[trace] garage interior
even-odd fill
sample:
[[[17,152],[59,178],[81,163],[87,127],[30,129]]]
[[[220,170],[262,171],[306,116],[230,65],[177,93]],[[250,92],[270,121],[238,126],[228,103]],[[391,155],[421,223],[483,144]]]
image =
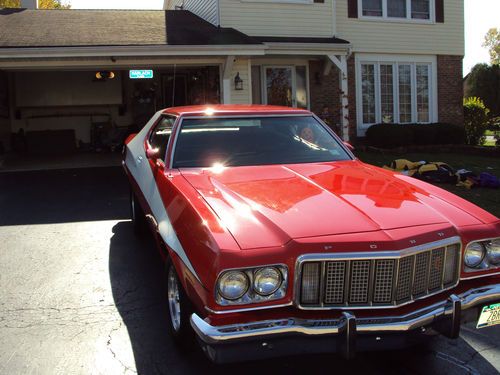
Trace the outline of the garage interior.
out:
[[[130,72],[136,72],[133,67],[110,70],[97,68],[77,70],[0,70],[0,171],[31,170],[43,169],[106,166],[119,165],[121,148],[127,135],[139,131],[157,110],[169,107],[196,104],[220,104],[220,65],[197,66],[169,65],[147,70],[148,75],[135,76]]]

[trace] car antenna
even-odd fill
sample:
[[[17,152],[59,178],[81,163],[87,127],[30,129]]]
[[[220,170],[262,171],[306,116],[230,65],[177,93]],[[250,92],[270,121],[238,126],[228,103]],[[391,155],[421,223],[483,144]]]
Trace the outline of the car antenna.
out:
[[[173,82],[172,91],[172,107],[176,106],[175,105],[175,98],[176,74],[176,64],[174,64]]]

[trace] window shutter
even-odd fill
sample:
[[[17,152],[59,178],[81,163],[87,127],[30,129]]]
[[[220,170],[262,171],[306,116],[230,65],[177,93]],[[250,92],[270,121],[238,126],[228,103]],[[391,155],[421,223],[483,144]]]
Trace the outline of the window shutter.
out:
[[[347,0],[348,2],[348,17],[351,18],[358,18],[358,0]]]
[[[435,0],[435,10],[436,22],[440,23],[444,23],[444,0]]]

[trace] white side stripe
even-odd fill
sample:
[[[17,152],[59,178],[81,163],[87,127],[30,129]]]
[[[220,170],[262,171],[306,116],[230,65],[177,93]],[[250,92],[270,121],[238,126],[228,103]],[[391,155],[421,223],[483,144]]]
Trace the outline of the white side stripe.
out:
[[[157,112],[147,124],[127,146],[128,150],[126,160],[126,164],[130,172],[139,186],[143,194],[151,209],[154,216],[158,223],[158,230],[160,235],[163,240],[181,259],[195,277],[201,282],[191,263],[176,234],[169,217],[168,216],[147,158],[145,154],[144,145],[144,140],[151,126],[161,116],[161,112]]]

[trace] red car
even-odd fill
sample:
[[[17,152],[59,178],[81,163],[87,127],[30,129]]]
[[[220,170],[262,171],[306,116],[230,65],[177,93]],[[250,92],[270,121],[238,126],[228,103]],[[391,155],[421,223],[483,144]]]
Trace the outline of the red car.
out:
[[[153,232],[160,252],[166,263],[166,284],[170,327],[174,338],[182,342],[194,333],[208,357],[216,363],[294,354],[339,352],[350,358],[358,351],[388,349],[410,344],[437,333],[456,338],[464,321],[475,321],[478,328],[500,323],[500,219],[468,202],[428,183],[362,163],[330,129],[309,111],[282,107],[260,106],[224,106],[171,108],[157,113],[139,133],[128,138],[124,151],[123,164],[132,186],[131,203],[134,227],[138,230],[148,226]]]

